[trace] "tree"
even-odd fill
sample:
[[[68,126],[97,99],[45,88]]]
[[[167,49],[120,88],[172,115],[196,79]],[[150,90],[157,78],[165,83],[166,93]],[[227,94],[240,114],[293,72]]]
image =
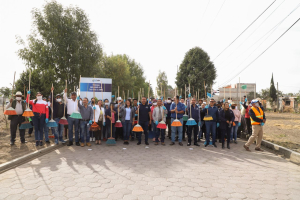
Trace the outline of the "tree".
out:
[[[18,51],[18,56],[24,61],[26,66],[33,70],[32,83],[40,82],[42,85],[33,85],[32,89],[46,93],[50,93],[51,82],[55,88],[62,91],[65,86],[65,80],[67,80],[69,92],[73,91],[73,87],[79,85],[79,79],[80,75],[84,77],[93,77],[99,70],[99,66],[102,56],[102,49],[98,42],[97,36],[94,32],[90,30],[90,23],[86,15],[83,10],[77,7],[69,7],[65,8],[54,0],[44,5],[42,12],[36,8],[32,10],[33,22],[33,32],[28,37],[28,44],[26,47],[24,41],[19,37],[16,43],[25,46]],[[24,87],[19,80],[17,87],[19,90]],[[28,78],[20,76],[23,81]],[[36,80],[34,73],[39,75]],[[25,71],[23,75],[28,74]],[[48,81],[40,80],[42,78]]]
[[[12,91],[11,90],[11,89],[7,87],[4,87],[0,88],[0,93],[2,97],[9,97],[10,96]]]
[[[200,94],[205,94],[204,89],[204,80],[207,87],[206,91],[210,91],[211,87],[209,86],[213,85],[213,81],[215,80],[216,76],[216,70],[214,65],[210,60],[210,58],[206,52],[202,49],[198,47],[197,47],[190,49],[185,55],[184,59],[180,65],[179,70],[177,73],[176,82],[178,89],[183,88],[184,90],[186,84],[188,90],[188,86],[189,82],[192,88],[193,86],[194,88],[194,93],[192,89],[190,90],[193,96],[194,96],[196,92],[199,89]],[[184,97],[184,92],[183,94],[179,94]],[[186,96],[188,93],[190,92],[186,92]]]
[[[277,99],[277,93],[274,83],[273,76],[273,72],[272,75],[270,89],[270,97],[272,101],[276,101]]]
[[[164,91],[166,91],[168,86],[168,81],[166,73],[163,70],[163,72],[159,70],[159,71],[158,75],[156,79],[157,83],[157,87],[156,88],[158,97],[159,96],[164,96]],[[162,88],[162,92],[161,90]]]

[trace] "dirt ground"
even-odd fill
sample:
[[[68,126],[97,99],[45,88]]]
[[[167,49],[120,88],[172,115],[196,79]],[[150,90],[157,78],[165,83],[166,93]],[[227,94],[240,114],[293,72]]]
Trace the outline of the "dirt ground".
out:
[[[0,110],[0,143],[1,141],[0,150],[0,164],[1,164],[14,159],[35,151],[39,149],[44,148],[54,143],[54,139],[50,139],[51,144],[44,144],[44,146],[38,147],[35,146],[34,134],[33,132],[31,137],[29,137],[28,130],[27,128],[25,134],[25,140],[28,142],[24,144],[21,144],[18,130],[17,133],[15,145],[11,146],[10,143],[10,122],[8,119],[7,122],[7,126],[5,120],[3,113],[3,109],[1,105]],[[52,133],[50,129],[49,132],[49,136],[53,134]],[[6,118],[7,119],[7,115]]]
[[[281,113],[267,112],[266,115],[267,121],[264,127],[264,139],[279,145],[295,151],[300,152],[300,114],[288,113]]]
[[[266,112],[267,122],[264,127],[264,139],[298,152],[300,152],[300,114],[284,113],[280,113]],[[0,106],[0,139],[1,143],[0,150],[0,164],[14,159],[35,151],[39,149],[44,148],[54,143],[54,139],[50,138],[51,144],[45,144],[41,147],[35,147],[34,132],[30,138],[27,129],[25,134],[26,144],[21,144],[18,131],[17,130],[17,135],[15,145],[10,146],[10,137],[9,120],[7,120],[7,127],[6,125],[2,109]],[[49,132],[49,136],[52,135],[51,129]]]

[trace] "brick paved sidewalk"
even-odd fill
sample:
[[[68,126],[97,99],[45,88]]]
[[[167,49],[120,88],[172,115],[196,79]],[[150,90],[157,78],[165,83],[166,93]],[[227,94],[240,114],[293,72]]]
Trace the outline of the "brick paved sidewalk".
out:
[[[93,145],[90,151],[88,147],[64,147],[4,173],[0,175],[0,199],[40,199],[44,200],[51,199],[153,199],[161,200],[166,199],[300,199],[300,167],[268,152],[246,152],[243,147],[244,141],[239,141],[238,145],[232,144],[231,149],[222,150],[219,143],[218,148],[210,147],[205,147],[186,146],[180,147],[177,142],[175,146],[156,146],[151,142],[148,149],[144,144],[139,146],[132,142],[127,147],[118,141],[117,146]]]

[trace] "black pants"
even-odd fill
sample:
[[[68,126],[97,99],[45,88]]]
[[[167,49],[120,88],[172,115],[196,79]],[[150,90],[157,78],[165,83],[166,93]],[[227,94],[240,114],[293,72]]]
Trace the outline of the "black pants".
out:
[[[170,139],[171,135],[171,118],[166,118],[166,124],[168,128],[168,136]]]
[[[34,126],[32,121],[30,121],[30,123],[32,126],[32,128],[29,128],[28,134],[32,134],[33,130],[33,126]]]
[[[227,146],[228,146],[230,142],[231,128],[231,127],[229,128],[227,124],[226,127],[226,128],[221,130],[221,137],[222,145],[224,145],[225,141],[225,137],[226,135],[227,142]]]
[[[191,137],[193,131],[194,143],[195,144],[197,144],[197,139],[199,128],[198,123],[196,120],[197,125],[192,126],[188,126],[188,143],[191,143]]]
[[[116,131],[115,134],[116,132],[115,136],[116,141],[118,138],[123,139],[123,127],[116,127],[115,129]]]
[[[247,133],[250,135],[252,135],[252,129],[251,122],[250,118],[245,118],[247,127]]]
[[[185,137],[185,133],[188,132],[188,128],[190,127],[186,126],[187,121],[183,121],[183,125],[182,138],[183,140]]]
[[[101,121],[100,123],[98,120],[97,124],[99,125],[100,129],[101,130],[94,131],[94,134],[95,140],[101,140],[101,134],[103,131],[103,122]]]
[[[11,135],[11,142],[15,142],[16,136],[17,127],[19,126],[20,127],[22,122],[26,121],[25,120],[25,119],[26,118],[21,115],[13,115],[11,121],[10,125]],[[20,137],[21,142],[24,142],[25,140],[25,129],[19,129]]]

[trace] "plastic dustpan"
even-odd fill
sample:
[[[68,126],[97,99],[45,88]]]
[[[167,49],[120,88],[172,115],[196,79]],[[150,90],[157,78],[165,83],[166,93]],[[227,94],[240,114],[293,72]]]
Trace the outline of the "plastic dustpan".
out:
[[[213,120],[212,116],[208,115],[206,116],[204,116],[203,120],[205,121],[209,121]]]
[[[171,126],[175,127],[179,127],[182,126],[181,122],[177,119],[175,119],[171,125]]]
[[[188,115],[184,114],[183,117],[183,121],[187,121],[188,119]]]
[[[133,129],[132,131],[137,132],[143,132],[143,128],[138,124],[136,124]]]
[[[11,107],[10,107],[4,111],[4,114],[7,115],[17,115],[16,111],[14,111],[16,110]]]
[[[192,126],[197,125],[196,121],[192,118],[189,118],[186,123],[187,126]]]

